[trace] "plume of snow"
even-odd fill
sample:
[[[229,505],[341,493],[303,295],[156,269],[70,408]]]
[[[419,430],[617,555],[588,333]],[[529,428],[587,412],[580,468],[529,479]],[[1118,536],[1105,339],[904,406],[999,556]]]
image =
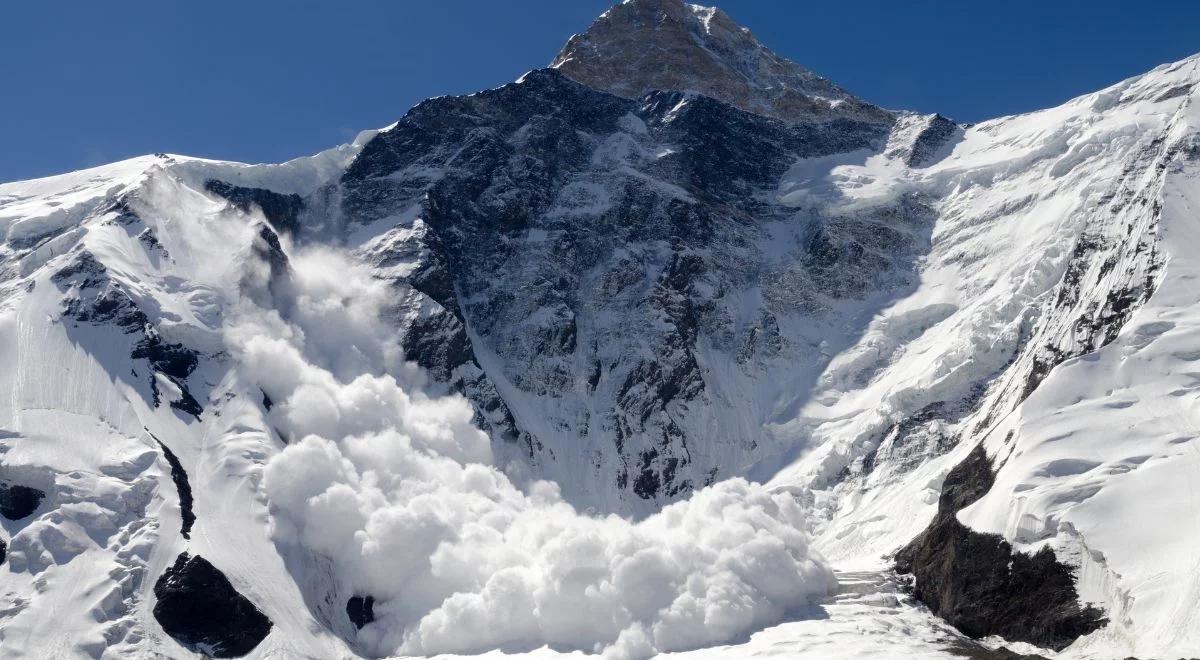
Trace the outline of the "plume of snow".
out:
[[[461,396],[426,396],[418,370],[404,363],[393,331],[379,320],[392,293],[365,268],[336,250],[293,250],[288,297],[267,310],[245,299],[226,340],[244,380],[275,400],[270,422],[293,442],[268,463],[264,480],[277,544],[298,546],[331,559],[344,590],[374,596],[376,620],[359,631],[359,646],[379,654],[429,654],[549,646],[604,653],[612,658],[644,658],[661,651],[693,648],[733,639],[770,624],[828,591],[834,581],[830,569],[809,547],[803,507],[793,497],[738,479],[712,485],[642,521],[583,515],[562,499],[555,484],[538,480],[520,488],[492,465],[489,439],[472,424],[472,409]]]

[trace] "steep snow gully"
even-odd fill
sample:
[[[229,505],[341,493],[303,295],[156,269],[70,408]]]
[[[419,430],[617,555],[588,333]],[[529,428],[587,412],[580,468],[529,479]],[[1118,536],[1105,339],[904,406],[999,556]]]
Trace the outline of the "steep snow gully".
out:
[[[1171,658],[1200,655],[1200,488],[1200,370],[1200,117],[1196,105],[1200,58],[1185,59],[1044,111],[964,126],[941,116],[882,110],[767,49],[719,10],[668,0],[627,0],[570,40],[551,65],[494,90],[421,102],[395,124],[314,156],[276,165],[247,165],[160,154],[0,188],[0,648],[4,657],[562,657],[953,657]]]

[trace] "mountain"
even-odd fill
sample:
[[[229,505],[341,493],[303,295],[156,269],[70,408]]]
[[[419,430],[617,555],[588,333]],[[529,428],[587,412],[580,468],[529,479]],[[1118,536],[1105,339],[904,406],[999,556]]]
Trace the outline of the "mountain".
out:
[[[490,91],[423,101],[391,125],[314,156],[276,165],[248,165],[158,154],[46,179],[0,185],[0,434],[1,644],[12,657],[341,657],[493,653],[723,656],[855,657],[903,650],[921,657],[1010,657],[995,648],[1066,657],[1179,657],[1200,653],[1194,519],[1196,309],[1192,204],[1199,193],[1200,119],[1193,108],[1200,58],[1179,61],[1047,110],[965,126],[940,116],[882,110],[771,52],[719,10],[668,0],[627,0],[570,40],[550,65]]]
[[[572,37],[550,65],[581,84],[632,100],[653,91],[668,90],[698,93],[745,111],[789,122],[807,122],[843,119],[889,125],[897,115],[860,100],[819,75],[781,57],[760,44],[749,30],[735,23],[721,9],[687,4],[674,0],[639,0],[618,4],[600,16],[586,32]]]

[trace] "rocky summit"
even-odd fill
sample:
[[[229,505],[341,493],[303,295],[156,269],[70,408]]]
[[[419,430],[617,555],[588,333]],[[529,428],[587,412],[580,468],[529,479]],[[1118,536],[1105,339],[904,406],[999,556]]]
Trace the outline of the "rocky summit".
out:
[[[637,0],[621,3],[600,16],[586,32],[572,37],[549,65],[580,83],[618,96],[635,99],[653,91],[670,90],[700,94],[748,112],[795,123],[843,119],[890,125],[897,115],[862,101],[823,77],[777,55],[757,41],[753,34],[718,8],[686,4],[677,0]]]
[[[0,642],[5,657],[450,657],[488,653],[620,657],[1121,657],[1200,656],[1196,436],[1200,175],[1199,58],[1176,62],[1042,111],[964,126],[943,115],[881,109],[771,51],[721,10],[670,0],[626,0],[569,40],[551,64],[489,91],[428,99],[350,143],[282,164],[251,165],[159,154],[0,188]]]

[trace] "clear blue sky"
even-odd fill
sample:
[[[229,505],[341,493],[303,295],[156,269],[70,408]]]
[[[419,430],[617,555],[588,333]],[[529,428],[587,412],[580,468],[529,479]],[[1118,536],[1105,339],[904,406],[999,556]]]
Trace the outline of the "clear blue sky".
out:
[[[350,139],[358,130],[390,124],[418,100],[434,95],[466,93],[508,82],[527,70],[545,65],[569,35],[583,30],[610,2],[601,0],[7,0],[0,16],[0,182],[40,176],[159,151],[254,162],[278,161],[315,152]],[[717,3],[774,50],[831,78],[866,99],[888,107],[940,112],[965,122],[1046,107],[1200,50],[1200,2],[1081,0],[954,1],[910,0],[798,1],[726,0]]]

